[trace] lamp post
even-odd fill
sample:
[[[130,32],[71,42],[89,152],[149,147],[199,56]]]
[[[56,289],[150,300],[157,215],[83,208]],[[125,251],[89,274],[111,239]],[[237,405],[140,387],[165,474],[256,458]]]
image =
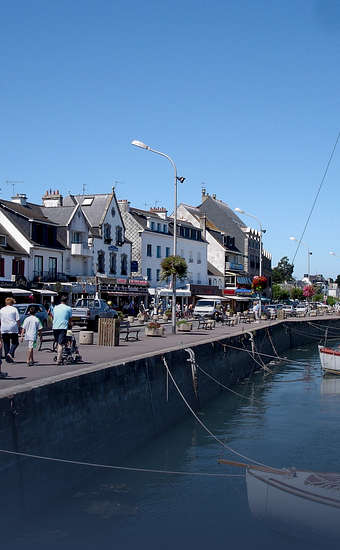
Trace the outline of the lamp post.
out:
[[[310,278],[309,280],[310,274],[310,257],[312,254],[312,253],[309,248],[309,246],[305,243],[301,241],[301,243],[307,250],[307,272],[308,270],[307,277],[309,284],[310,282]],[[298,242],[298,240],[296,237],[292,236],[288,238],[292,241],[294,241]]]
[[[185,178],[178,178],[177,173],[177,169],[175,163],[172,158],[168,155],[162,152],[153,149],[149,146],[142,142],[138,140],[133,140],[131,144],[140,148],[150,151],[168,159],[172,165],[174,170],[174,218],[173,251],[173,256],[176,256],[177,252],[177,181],[183,182]],[[172,331],[174,335],[176,332],[176,276],[177,275],[173,274],[172,279]]]
[[[259,275],[261,278],[262,274],[262,235],[265,231],[262,226],[261,222],[255,215],[248,213],[243,210],[239,208],[235,208],[234,211],[240,214],[243,214],[254,219],[258,222],[260,229],[260,248],[259,255],[260,253],[259,260]],[[261,293],[259,299],[259,304],[260,308],[259,309],[259,316],[261,320]]]

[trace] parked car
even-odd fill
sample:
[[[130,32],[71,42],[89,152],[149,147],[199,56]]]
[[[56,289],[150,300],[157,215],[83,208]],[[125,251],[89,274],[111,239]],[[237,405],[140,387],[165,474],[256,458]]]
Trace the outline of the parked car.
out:
[[[295,314],[295,309],[293,305],[291,305],[285,304],[282,308],[286,316],[294,316]]]
[[[47,324],[48,314],[45,308],[42,304],[30,303],[25,303],[23,304],[15,304],[14,307],[16,307],[19,313],[20,319],[20,324],[22,324],[25,318],[29,316],[28,311],[29,307],[34,306],[36,309],[36,315],[40,320],[44,328],[46,328]]]
[[[88,327],[92,326],[96,331],[98,328],[98,320],[102,317],[117,318],[118,314],[116,310],[112,309],[107,303],[107,302],[101,299],[85,298],[87,299],[78,299],[75,305],[72,309],[72,324]]]
[[[296,315],[305,315],[308,313],[309,307],[308,309],[308,304],[304,303],[300,303],[295,306],[295,309]]]
[[[195,306],[194,311],[194,317],[200,317],[202,316],[210,318],[217,319],[221,316],[221,299],[215,299],[202,299],[198,300]]]

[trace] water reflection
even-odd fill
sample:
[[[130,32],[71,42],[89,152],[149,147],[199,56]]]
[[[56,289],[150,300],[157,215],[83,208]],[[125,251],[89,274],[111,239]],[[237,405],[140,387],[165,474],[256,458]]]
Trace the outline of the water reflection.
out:
[[[321,394],[325,396],[330,395],[335,395],[340,394],[340,376],[324,376],[321,383]]]

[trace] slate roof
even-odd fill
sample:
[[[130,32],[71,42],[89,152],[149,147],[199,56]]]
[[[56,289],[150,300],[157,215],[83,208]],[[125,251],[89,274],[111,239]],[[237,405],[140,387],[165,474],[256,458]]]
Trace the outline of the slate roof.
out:
[[[80,204],[85,215],[89,222],[92,227],[99,227],[102,223],[112,198],[112,194],[90,194],[86,195],[76,195],[75,197],[76,201]],[[85,206],[83,204],[84,200],[93,197],[93,201],[91,205]]]
[[[47,218],[57,225],[66,226],[72,214],[76,207],[75,205],[71,206],[64,206],[59,207],[41,207],[42,211]]]
[[[211,275],[220,277],[224,277],[224,275],[212,264],[208,261],[207,263],[208,269],[208,275]]]
[[[151,217],[158,222],[162,223],[166,222],[168,225],[168,231],[167,235],[173,235],[173,218],[169,217],[163,218],[156,213],[136,208],[130,207],[129,212],[133,217],[141,226],[145,231],[149,231],[155,233],[164,235],[165,233],[154,230],[147,227],[147,218]],[[185,220],[179,219],[177,221],[177,227],[183,226],[188,228],[197,230],[198,228],[191,223]],[[206,241],[201,234],[201,240],[196,242],[206,242]],[[188,238],[188,240],[194,240],[187,237],[177,235],[181,238]]]
[[[6,237],[7,244],[8,245],[4,246],[0,244],[0,254],[5,253],[17,255],[24,255],[28,256],[27,252],[16,242],[10,234],[1,223],[0,225],[0,235],[5,235]]]
[[[244,238],[241,227],[247,227],[244,223],[227,204],[222,201],[214,199],[209,195],[202,204],[198,206],[200,213],[205,213],[207,216],[219,230],[224,232],[232,236],[236,235],[237,233]]]
[[[242,252],[235,246],[229,246],[227,247],[224,243],[224,235],[219,231],[208,229],[208,230],[210,233],[225,249],[227,251],[235,253],[242,254]]]
[[[31,219],[35,221],[39,221],[47,223],[50,221],[46,216],[43,211],[43,207],[32,203],[28,202],[24,205],[1,199],[0,201],[0,205],[11,211],[24,217],[28,219]]]

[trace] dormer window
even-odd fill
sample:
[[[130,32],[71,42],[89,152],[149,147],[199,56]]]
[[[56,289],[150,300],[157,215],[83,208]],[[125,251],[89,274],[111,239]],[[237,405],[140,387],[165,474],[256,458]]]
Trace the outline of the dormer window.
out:
[[[150,224],[150,228],[153,232],[155,229],[155,222],[153,221],[152,220]]]
[[[0,235],[0,246],[5,247],[7,246],[7,236],[5,235]]]
[[[104,226],[104,243],[106,244],[110,244],[112,240],[111,235],[111,225],[107,223],[105,223]]]
[[[165,224],[163,224],[163,231],[164,233],[168,233],[168,226]]]
[[[116,244],[117,246],[121,246],[123,243],[123,231],[121,226],[116,226]]]
[[[93,202],[94,198],[95,197],[88,197],[84,198],[84,199],[82,203],[82,206],[91,206]]]

